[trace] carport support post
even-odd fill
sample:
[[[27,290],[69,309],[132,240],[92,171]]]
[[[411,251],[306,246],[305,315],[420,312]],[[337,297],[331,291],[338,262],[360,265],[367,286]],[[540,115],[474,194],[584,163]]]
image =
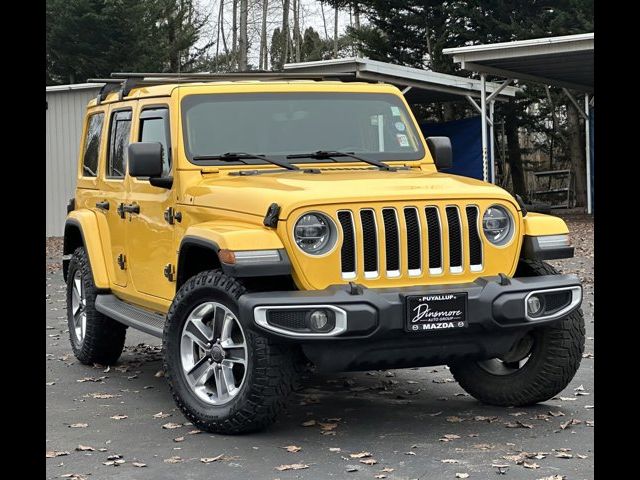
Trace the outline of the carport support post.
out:
[[[489,103],[489,134],[490,156],[489,158],[491,170],[490,171],[491,183],[495,184],[495,168],[496,164],[494,156],[494,107],[495,101],[491,100]]]
[[[488,150],[487,141],[487,118],[486,85],[486,73],[480,73],[481,81],[481,115],[482,119],[481,124],[482,146],[483,177],[483,181],[488,181],[488,155],[487,148]]]
[[[592,214],[591,170],[591,162],[590,127],[590,115],[589,94],[586,92],[584,99],[584,106],[586,115],[585,122],[585,138],[586,146],[585,144],[586,162],[586,175],[587,179],[586,183],[587,187],[587,213]]]

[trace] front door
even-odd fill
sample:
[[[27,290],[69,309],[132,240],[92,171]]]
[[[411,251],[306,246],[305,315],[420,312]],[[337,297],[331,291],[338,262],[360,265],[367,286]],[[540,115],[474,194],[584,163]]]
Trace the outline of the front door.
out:
[[[163,188],[150,185],[148,179],[130,177],[130,189],[128,198],[129,204],[137,204],[140,213],[130,215],[126,223],[127,233],[127,253],[129,257],[129,271],[135,290],[141,293],[168,300],[173,299],[175,292],[175,282],[172,274],[175,270],[176,254],[173,245],[174,222],[171,217],[171,213],[175,207],[175,190],[171,188]],[[135,132],[137,142],[160,142],[163,146],[163,177],[170,177],[172,173],[172,163],[171,132],[168,106],[141,100],[139,104],[140,113]]]
[[[126,225],[124,215],[119,207],[127,202],[127,198],[125,177],[127,162],[127,153],[132,123],[132,106],[123,107],[119,106],[110,110],[109,130],[106,157],[104,164],[105,170],[102,175],[99,187],[101,195],[99,201],[104,207],[100,209],[104,214],[108,228],[106,244],[110,246],[110,255],[107,261],[111,263],[114,274],[114,283],[123,287],[127,287],[127,274],[126,270],[129,262],[125,251]]]

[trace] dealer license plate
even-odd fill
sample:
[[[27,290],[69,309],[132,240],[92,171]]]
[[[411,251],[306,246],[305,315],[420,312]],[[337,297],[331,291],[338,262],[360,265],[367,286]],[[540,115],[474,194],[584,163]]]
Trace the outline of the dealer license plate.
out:
[[[467,292],[461,292],[459,293],[450,293],[432,294],[406,297],[406,315],[405,330],[409,332],[429,332],[453,330],[467,327],[466,311],[467,307]]]

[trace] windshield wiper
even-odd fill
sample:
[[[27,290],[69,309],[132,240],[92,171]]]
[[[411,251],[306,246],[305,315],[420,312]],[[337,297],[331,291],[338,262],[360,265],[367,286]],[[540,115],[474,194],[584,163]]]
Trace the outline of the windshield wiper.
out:
[[[315,159],[333,159],[333,157],[349,157],[354,159],[377,167],[382,170],[389,171],[395,171],[398,169],[383,162],[376,160],[359,157],[350,152],[334,151],[329,151],[319,150],[319,151],[308,153],[287,155],[286,159],[310,158]]]
[[[282,160],[273,159],[259,154],[240,152],[229,152],[219,155],[206,155],[194,156],[193,159],[197,161],[204,160],[236,161],[240,161],[247,164],[246,159],[260,159],[289,170],[299,170],[299,167]]]

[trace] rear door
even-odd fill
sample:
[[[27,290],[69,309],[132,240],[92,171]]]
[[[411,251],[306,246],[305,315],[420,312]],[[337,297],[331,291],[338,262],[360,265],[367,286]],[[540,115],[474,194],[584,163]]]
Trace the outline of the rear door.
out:
[[[175,283],[172,273],[175,269],[176,253],[173,247],[174,223],[172,216],[175,206],[175,188],[164,188],[152,186],[147,178],[136,178],[130,177],[128,203],[138,205],[139,213],[130,215],[130,220],[126,222],[127,236],[127,251],[130,261],[130,274],[134,289],[140,293],[168,300],[173,299],[175,292]],[[172,154],[171,129],[168,106],[160,103],[155,99],[139,100],[139,112],[135,130],[135,141],[144,142],[160,142],[163,147],[163,177],[171,177],[173,169]]]
[[[126,228],[126,216],[120,208],[127,202],[126,183],[127,153],[131,135],[133,102],[125,102],[112,107],[109,112],[109,122],[108,141],[103,173],[101,172],[99,185],[101,196],[97,203],[102,204],[102,211],[108,226],[107,237],[104,241],[107,245],[105,252],[109,254],[107,259],[114,273],[113,280],[115,284],[123,287],[127,286],[127,269],[129,263],[125,252]]]

